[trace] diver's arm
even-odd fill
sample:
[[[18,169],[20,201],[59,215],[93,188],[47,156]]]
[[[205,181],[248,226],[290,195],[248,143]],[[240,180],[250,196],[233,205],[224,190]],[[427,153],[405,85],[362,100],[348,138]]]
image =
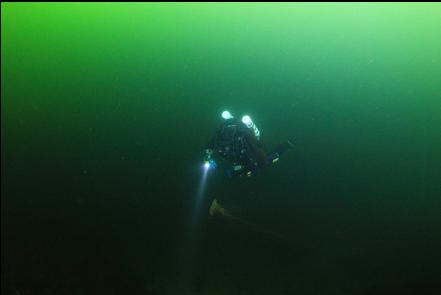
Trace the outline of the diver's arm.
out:
[[[274,163],[278,161],[280,156],[281,155],[286,152],[292,149],[294,145],[293,144],[290,140],[278,145],[267,157],[267,163],[269,164]]]
[[[207,149],[214,150],[215,144],[215,139],[213,139],[215,138],[211,139],[208,143],[205,148],[207,151]]]

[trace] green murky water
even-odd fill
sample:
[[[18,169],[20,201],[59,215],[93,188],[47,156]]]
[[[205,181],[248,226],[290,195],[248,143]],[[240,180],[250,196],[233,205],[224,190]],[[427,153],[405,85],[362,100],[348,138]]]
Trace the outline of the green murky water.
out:
[[[2,190],[1,197],[2,294],[430,294],[441,290],[439,273],[441,240],[441,11],[440,3],[348,4],[36,4],[1,3]],[[290,138],[297,146],[276,165],[252,179],[236,181],[223,178],[218,172],[209,176],[205,204],[214,198],[224,199],[231,213],[261,229],[210,219],[204,203],[196,226],[188,227],[199,179],[202,150],[220,121],[220,112],[227,108],[236,115],[251,114],[269,147]]]

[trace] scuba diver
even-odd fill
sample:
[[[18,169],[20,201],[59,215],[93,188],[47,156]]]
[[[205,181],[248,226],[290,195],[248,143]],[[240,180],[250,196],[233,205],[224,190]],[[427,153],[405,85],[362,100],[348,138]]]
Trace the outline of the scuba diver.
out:
[[[223,122],[220,126],[215,135],[210,141],[205,149],[204,164],[206,169],[215,168],[217,164],[213,157],[215,152],[221,156],[227,164],[226,172],[229,177],[242,176],[251,176],[261,169],[278,161],[281,154],[291,149],[293,145],[290,141],[286,141],[275,148],[272,152],[268,153],[264,147],[260,139],[260,131],[248,115],[243,116],[240,120],[233,117],[230,112],[224,111],[222,114]]]

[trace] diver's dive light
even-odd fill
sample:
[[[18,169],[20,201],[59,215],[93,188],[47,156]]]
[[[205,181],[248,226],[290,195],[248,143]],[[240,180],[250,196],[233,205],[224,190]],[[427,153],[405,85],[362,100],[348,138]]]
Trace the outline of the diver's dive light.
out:
[[[226,120],[230,119],[234,118],[233,117],[229,111],[225,110],[226,111],[222,112],[222,118]]]
[[[245,114],[242,118],[242,123],[246,125],[247,128],[252,128],[257,139],[260,140],[260,132],[259,130],[252,120],[250,116],[246,115]]]
[[[212,159],[208,160],[207,159],[204,163],[204,169],[206,170],[211,169],[215,169],[217,166],[216,162]]]
[[[242,122],[249,128],[253,127],[253,122],[250,116],[246,115],[245,114],[242,118]]]

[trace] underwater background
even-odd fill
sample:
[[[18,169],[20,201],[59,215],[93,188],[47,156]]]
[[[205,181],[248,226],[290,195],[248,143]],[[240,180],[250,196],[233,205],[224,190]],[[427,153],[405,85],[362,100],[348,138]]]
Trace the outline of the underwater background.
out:
[[[3,294],[441,294],[441,279],[441,5],[437,3],[380,3],[288,4],[118,3],[96,4],[1,3],[1,283]],[[236,116],[250,115],[261,131],[262,140],[270,148],[290,138],[296,146],[277,163],[252,178],[228,179],[219,169],[208,173],[205,192],[199,191],[203,150],[222,119],[219,114],[226,108]],[[237,221],[213,217],[208,214],[208,205],[216,197]]]

